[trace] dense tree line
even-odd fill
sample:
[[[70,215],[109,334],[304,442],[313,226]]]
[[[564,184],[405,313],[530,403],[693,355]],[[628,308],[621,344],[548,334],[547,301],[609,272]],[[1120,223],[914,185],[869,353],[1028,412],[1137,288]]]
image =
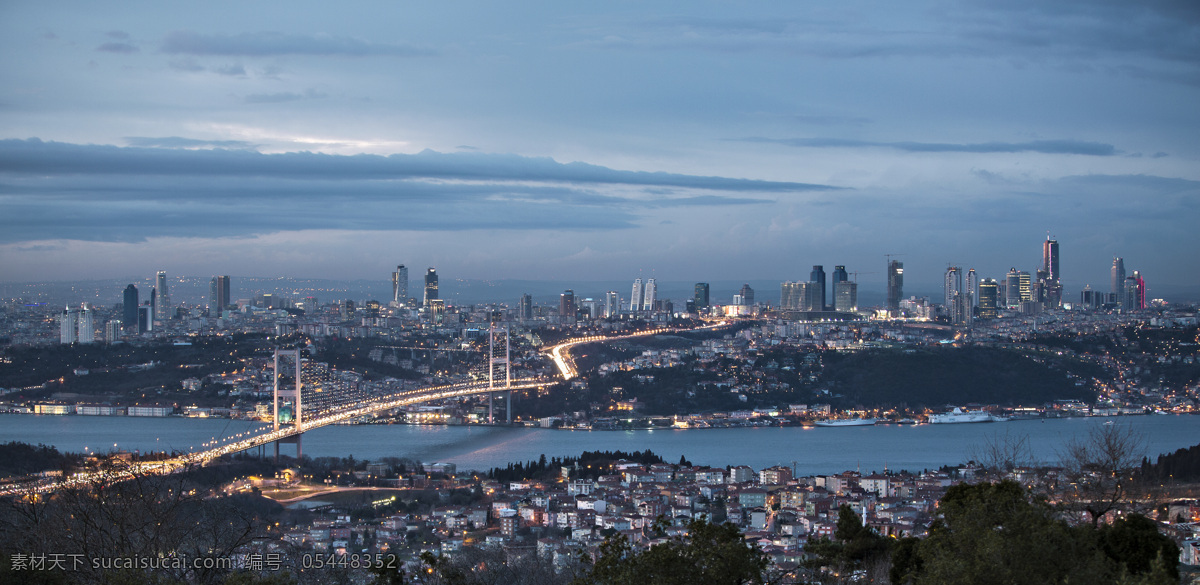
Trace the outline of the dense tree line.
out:
[[[0,477],[21,476],[51,470],[65,470],[78,466],[83,458],[77,454],[65,454],[58,451],[55,447],[42,444],[36,446],[20,442],[13,441],[0,445]]]
[[[0,387],[24,387],[48,384],[45,390],[20,393],[16,398],[37,398],[56,392],[123,395],[135,393],[142,388],[179,389],[182,379],[232,371],[241,368],[241,359],[257,355],[264,355],[270,348],[267,337],[256,334],[237,334],[230,336],[214,336],[195,338],[190,345],[176,345],[168,340],[145,343],[55,345],[43,347],[6,347],[3,354],[12,362],[0,368]],[[159,367],[133,372],[125,370],[105,372],[93,372],[99,369],[115,369],[150,362],[160,363]],[[75,376],[75,368],[94,370],[90,375]],[[184,364],[196,367],[181,368]]]
[[[949,404],[979,403],[1009,405],[1042,403],[1057,399],[1094,399],[1094,394],[1088,388],[1076,386],[1065,374],[1013,351],[981,347],[881,350],[851,354],[825,353],[826,365],[820,379],[832,394],[835,403],[876,407],[906,404],[913,408],[922,406],[934,408]]]
[[[1153,464],[1148,458],[1144,458],[1139,469],[1139,478],[1146,482],[1159,483],[1166,481],[1195,482],[1200,481],[1200,443],[1191,447],[1179,449],[1173,453],[1159,455]]]
[[[533,479],[547,479],[558,475],[563,467],[573,468],[572,477],[595,478],[602,474],[609,473],[613,462],[624,460],[646,465],[666,463],[661,457],[649,450],[629,452],[618,451],[585,451],[579,456],[553,457],[548,459],[543,453],[537,461],[509,463],[505,468],[495,467],[488,471],[487,478],[505,482]],[[690,462],[681,457],[679,464],[690,466]]]

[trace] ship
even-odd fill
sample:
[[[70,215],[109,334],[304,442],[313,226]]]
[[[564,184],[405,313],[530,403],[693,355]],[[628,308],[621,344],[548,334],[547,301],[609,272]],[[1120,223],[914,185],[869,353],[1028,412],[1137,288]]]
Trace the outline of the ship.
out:
[[[928,422],[934,424],[966,423],[989,422],[998,422],[1007,421],[1007,418],[994,416],[987,412],[982,410],[966,410],[956,407],[951,412],[938,414],[929,415]]]
[[[866,426],[875,425],[878,420],[874,418],[858,418],[854,419],[828,419],[814,422],[815,426],[830,427],[855,426]]]

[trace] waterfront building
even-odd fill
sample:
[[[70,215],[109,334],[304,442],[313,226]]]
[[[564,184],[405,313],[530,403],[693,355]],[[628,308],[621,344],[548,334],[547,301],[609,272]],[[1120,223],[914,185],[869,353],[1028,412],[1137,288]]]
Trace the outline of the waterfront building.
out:
[[[643,283],[641,278],[638,278],[633,282],[630,300],[629,310],[632,312],[636,312],[640,310],[643,297]]]
[[[424,291],[423,304],[427,309],[433,305],[432,301],[439,299],[439,281],[438,276],[434,267],[428,267],[424,280]]]
[[[154,305],[155,307],[155,318],[162,321],[170,320],[171,316],[170,310],[171,306],[166,274],[165,271],[159,270],[156,274],[156,296]]]
[[[394,306],[402,306],[406,304],[408,299],[409,277],[408,270],[405,265],[398,265],[392,275],[392,285],[393,291],[391,304]]]
[[[893,316],[898,315],[900,308],[900,302],[903,297],[903,263],[895,260],[889,260],[887,270],[887,309]]]

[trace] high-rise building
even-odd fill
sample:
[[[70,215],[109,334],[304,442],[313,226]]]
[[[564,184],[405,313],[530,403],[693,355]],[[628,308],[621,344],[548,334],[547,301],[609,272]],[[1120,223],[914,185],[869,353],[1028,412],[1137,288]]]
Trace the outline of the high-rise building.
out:
[[[747,283],[742,286],[738,293],[742,301],[741,304],[749,307],[755,305],[755,292]]]
[[[1124,283],[1123,292],[1120,305],[1122,311],[1131,311],[1141,309],[1138,297],[1138,279],[1139,275],[1138,271],[1134,271],[1133,275],[1126,278]]]
[[[153,307],[147,303],[138,307],[137,330],[139,334],[153,331]]]
[[[1057,281],[1061,280],[1059,257],[1059,244],[1057,240],[1052,239],[1048,236],[1043,245],[1043,268],[1048,274],[1048,279]]]
[[[560,294],[559,314],[561,320],[574,320],[576,313],[576,303],[573,289],[568,289]]]
[[[610,319],[616,317],[620,312],[620,306],[619,293],[616,291],[607,291],[605,294],[604,317]]]
[[[832,274],[832,280],[834,285],[839,282],[849,281],[848,273],[846,270],[844,265],[836,265]]]
[[[78,325],[77,338],[80,343],[93,343],[95,340],[95,333],[94,312],[89,305],[85,303],[78,314]]]
[[[638,278],[633,282],[630,300],[630,312],[636,312],[640,310],[643,299],[643,283],[641,278]]]
[[[220,317],[230,304],[230,276],[214,276],[210,281],[209,312],[210,317]]]
[[[998,310],[999,286],[995,279],[987,278],[981,281],[979,285],[979,317],[982,319],[993,319],[997,318],[999,314]]]
[[[975,313],[974,309],[978,298],[978,280],[976,272],[973,268],[967,271],[964,284],[965,296],[963,299],[963,324],[967,327],[972,327]]]
[[[138,291],[135,285],[130,284],[124,289],[123,300],[123,304],[122,321],[125,326],[135,330],[138,320]]]
[[[1047,309],[1056,309],[1061,306],[1062,298],[1062,290],[1059,257],[1059,243],[1048,236],[1043,245],[1043,263],[1039,275],[1040,300]]]
[[[1139,270],[1136,270],[1132,273],[1137,285],[1136,292],[1136,307],[1139,309],[1147,309],[1146,292],[1146,283]]]
[[[833,287],[834,291],[834,310],[841,312],[853,312],[857,311],[857,283],[847,280],[836,280],[838,274],[835,269],[835,281]]]
[[[533,313],[532,298],[530,294],[526,293],[521,296],[518,306],[518,319],[524,321],[533,320]]]
[[[110,343],[120,340],[122,327],[122,321],[114,319],[105,323],[105,340]]]
[[[893,314],[898,314],[900,307],[900,301],[903,297],[903,263],[895,260],[889,260],[887,271],[887,310]]]
[[[655,310],[655,304],[657,300],[656,282],[654,278],[650,278],[645,282],[644,297],[642,307],[643,311],[651,311]]]
[[[1012,267],[1006,276],[1006,305],[1008,309],[1015,310],[1020,309],[1022,302],[1030,302],[1034,300],[1033,291],[1030,274],[1024,271],[1019,271]]]
[[[780,309],[793,311],[797,310],[801,310],[801,305],[805,300],[807,293],[807,283],[786,281],[781,284],[781,290]]]
[[[694,295],[693,299],[696,310],[701,311],[710,306],[710,287],[708,283],[696,283],[694,287]]]
[[[60,332],[60,344],[69,344],[76,343],[78,340],[76,329],[77,323],[77,316],[68,306],[64,310],[58,317]]]
[[[823,265],[814,265],[810,275],[810,282],[815,283],[817,288],[815,293],[818,305],[814,310],[819,311],[825,310],[826,300],[826,274],[823,269]]]
[[[963,270],[957,266],[949,266],[945,274],[944,291],[944,305],[950,322],[955,325],[964,325],[966,321],[965,312],[967,305],[966,292],[963,285]]]
[[[1124,291],[1124,284],[1126,277],[1126,273],[1122,257],[1114,257],[1111,272],[1111,283],[1110,292],[1116,299],[1120,299]]]
[[[151,308],[151,319],[153,320],[158,318],[157,303],[157,291],[155,287],[152,287],[150,293],[150,298],[148,303]]]
[[[171,308],[169,292],[166,275],[165,271],[159,270],[156,274],[156,284],[155,288],[157,292],[155,303],[155,318],[161,321],[165,321],[171,319]]]
[[[409,277],[406,265],[398,265],[392,275],[392,283],[393,293],[391,302],[393,306],[401,306],[407,304],[408,300]]]
[[[424,292],[423,305],[429,309],[433,301],[439,299],[439,283],[438,276],[434,267],[429,267],[424,278]]]

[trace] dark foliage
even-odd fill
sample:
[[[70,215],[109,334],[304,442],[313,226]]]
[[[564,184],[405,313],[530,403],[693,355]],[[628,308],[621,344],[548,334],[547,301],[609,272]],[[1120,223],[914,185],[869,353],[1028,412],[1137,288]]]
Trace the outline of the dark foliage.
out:
[[[647,465],[666,463],[661,457],[649,450],[643,451],[628,452],[619,451],[609,451],[583,452],[579,457],[553,457],[548,460],[544,454],[536,461],[510,463],[505,468],[495,467],[486,474],[488,478],[503,482],[531,479],[546,479],[559,474],[562,467],[573,467],[572,477],[595,478],[602,474],[611,473],[611,464],[616,461],[625,460]],[[691,465],[686,459],[681,458],[680,464]]]
[[[1167,481],[1195,482],[1200,480],[1200,443],[1191,447],[1178,449],[1174,453],[1159,455],[1153,464],[1148,458],[1143,459],[1138,476],[1140,480],[1152,483],[1159,483]]]
[[[833,394],[841,396],[840,402],[875,407],[906,403],[911,407],[923,406],[936,408],[949,404],[979,403],[1004,405],[1037,404],[1057,399],[1086,399],[1093,398],[1087,389],[1076,386],[1065,374],[1012,351],[978,347],[914,350],[885,350],[846,355],[827,354],[827,366],[822,378]]]
[[[62,454],[54,447],[41,444],[35,446],[25,443],[13,441],[0,445],[0,477],[27,475],[43,471],[58,470],[64,470],[77,466],[81,460],[81,456],[74,454]]]

